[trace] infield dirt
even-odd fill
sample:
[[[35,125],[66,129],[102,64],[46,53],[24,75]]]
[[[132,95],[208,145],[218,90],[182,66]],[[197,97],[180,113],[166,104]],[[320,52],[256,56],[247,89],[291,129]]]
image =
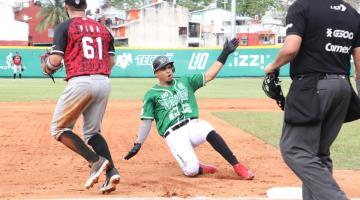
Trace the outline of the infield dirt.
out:
[[[116,191],[107,197],[207,197],[265,197],[267,188],[278,186],[300,186],[300,182],[287,167],[282,160],[278,149],[272,146],[212,115],[213,111],[255,110],[280,112],[272,100],[259,99],[213,99],[199,101],[200,117],[210,122],[223,137],[240,161],[250,168],[255,174],[255,179],[251,181],[243,181],[238,179],[231,166],[216,152],[206,143],[197,147],[196,151],[200,161],[217,166],[219,170],[217,174],[199,176],[194,178],[186,178],[170,153],[163,139],[157,133],[154,124],[149,137],[138,154],[130,160],[126,161],[122,158],[133,145],[138,130],[141,101],[110,101],[103,122],[103,135],[107,139],[114,161],[121,174],[121,181]],[[98,198],[103,196],[99,191],[99,187],[104,179],[102,175],[99,183],[89,190],[84,189],[83,185],[89,173],[89,169],[85,160],[52,138],[49,131],[51,118],[56,102],[42,101],[24,103],[12,102],[8,103],[0,102],[0,199],[69,198]],[[350,198],[360,197],[358,186],[360,182],[360,171],[341,170],[334,173],[337,181]],[[81,117],[74,128],[76,133],[81,133]]]

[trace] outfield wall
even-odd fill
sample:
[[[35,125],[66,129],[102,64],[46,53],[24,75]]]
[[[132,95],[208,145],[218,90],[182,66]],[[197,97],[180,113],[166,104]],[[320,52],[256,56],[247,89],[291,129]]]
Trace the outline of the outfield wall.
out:
[[[176,71],[175,75],[178,76],[206,71],[217,58],[221,50],[220,48],[213,49],[205,48],[160,49],[135,48],[116,48],[115,65],[112,71],[111,77],[153,77],[153,73],[151,68],[151,64],[154,58],[159,55],[163,55],[168,56],[171,60],[175,62]],[[259,47],[239,47],[228,59],[226,64],[217,77],[256,77],[263,76],[263,68],[275,58],[279,50],[279,46],[263,46]],[[17,50],[22,57],[25,70],[22,75],[25,77],[43,77],[40,67],[40,57],[45,51],[45,47],[0,47],[0,77],[12,77],[11,63],[12,57]],[[288,65],[281,69],[281,75],[288,76],[289,72]],[[54,77],[65,77],[65,69],[56,73]]]

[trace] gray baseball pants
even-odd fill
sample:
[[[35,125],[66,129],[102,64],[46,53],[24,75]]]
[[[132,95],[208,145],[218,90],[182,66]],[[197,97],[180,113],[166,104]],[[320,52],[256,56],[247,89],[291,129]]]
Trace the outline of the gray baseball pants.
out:
[[[351,88],[346,78],[334,77],[320,80],[317,85],[317,89],[319,97],[321,121],[315,125],[307,126],[292,125],[284,122],[282,135],[280,143],[280,147],[283,159],[295,174],[302,180],[303,200],[344,200],[348,199],[335,180],[332,174],[333,167],[330,155],[330,147],[338,135],[346,115],[351,96]]]
[[[69,80],[67,86],[57,103],[53,117],[51,127],[51,133],[57,140],[64,131],[72,131],[77,120],[82,114],[83,118],[83,138],[86,143],[93,135],[101,133],[101,127],[102,121],[110,93],[111,87],[109,77],[102,75],[90,75],[86,76],[73,77]]]

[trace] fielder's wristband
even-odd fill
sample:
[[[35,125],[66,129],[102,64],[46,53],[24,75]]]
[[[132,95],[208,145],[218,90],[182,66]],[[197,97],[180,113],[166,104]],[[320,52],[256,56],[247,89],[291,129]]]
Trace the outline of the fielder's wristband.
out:
[[[221,62],[223,65],[225,64],[228,57],[228,54],[227,54],[223,52],[222,52],[217,59],[217,61]]]
[[[51,64],[50,62],[49,55],[46,59],[46,63],[44,64],[46,64],[46,68],[49,70],[54,71],[58,69],[58,67]]]

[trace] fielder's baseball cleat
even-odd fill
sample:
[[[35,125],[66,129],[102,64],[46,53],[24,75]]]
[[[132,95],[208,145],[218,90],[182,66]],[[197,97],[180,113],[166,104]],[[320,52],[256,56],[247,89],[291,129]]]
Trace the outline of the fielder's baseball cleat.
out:
[[[253,180],[255,175],[249,170],[244,166],[241,164],[239,163],[233,166],[235,172],[239,177],[240,175],[240,179],[245,180]]]
[[[100,189],[100,190],[103,194],[107,194],[111,193],[111,192],[116,190],[116,185],[119,184],[120,180],[120,176],[118,170],[115,168],[114,168],[107,172],[106,176],[106,180],[105,181]]]
[[[201,170],[202,174],[212,174],[217,172],[218,171],[216,167],[212,165],[208,165],[201,163],[199,163]]]
[[[95,162],[91,165],[91,168],[90,175],[85,184],[85,188],[87,189],[91,188],[94,184],[98,182],[98,179],[102,172],[107,170],[107,169],[109,165],[110,164],[108,160],[103,157],[99,156],[99,160]]]

